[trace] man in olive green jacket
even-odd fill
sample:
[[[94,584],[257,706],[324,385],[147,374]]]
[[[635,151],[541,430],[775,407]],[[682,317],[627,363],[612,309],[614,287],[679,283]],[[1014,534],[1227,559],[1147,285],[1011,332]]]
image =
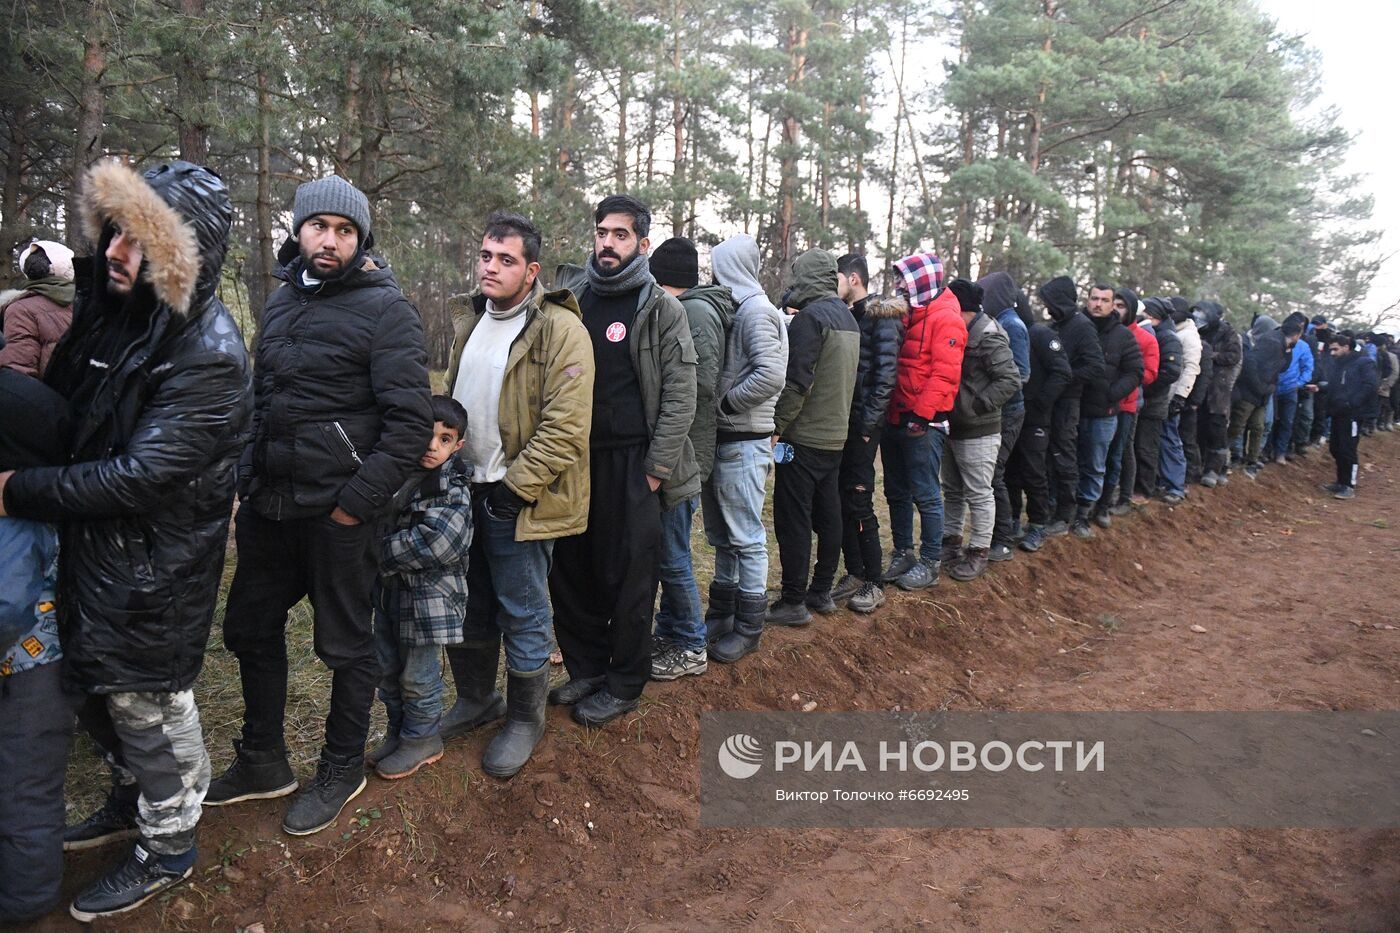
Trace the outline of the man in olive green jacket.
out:
[[[532,222],[517,214],[498,212],[489,218],[478,257],[479,294],[453,299],[454,341],[448,372],[451,393],[469,412],[463,454],[472,465],[473,537],[468,567],[468,601],[462,644],[447,649],[458,693],[457,702],[443,719],[442,736],[459,735],[509,712],[508,721],[483,753],[483,770],[499,778],[512,777],[526,762],[543,732],[549,657],[553,642],[547,580],[555,539],[584,532],[589,516],[589,433],[592,421],[594,369],[592,349],[576,301],[568,290],[546,292],[538,280],[541,234]],[[495,690],[502,635],[507,655],[507,699]]]
[[[782,597],[769,609],[768,624],[804,625],[811,621],[809,608],[826,613],[836,610],[830,591],[839,562],[842,534],[838,473],[848,431],[850,409],[859,365],[860,332],[848,305],[838,297],[837,260],[828,251],[813,249],[799,256],[793,266],[795,282],[787,302],[799,310],[789,326],[788,380],[776,403],[775,434],[794,449],[792,458],[777,465],[774,495],[774,522],[782,569]],[[812,531],[818,537],[817,560],[808,586]]]
[[[582,725],[601,726],[635,708],[651,671],[650,633],[658,581],[662,510],[696,495],[701,482],[689,435],[696,408],[696,355],[684,308],[655,282],[648,267],[650,209],[625,194],[604,198],[595,211],[595,246],[576,293],[593,351],[595,377],[590,438],[590,523],[585,533],[559,541],[550,580],[556,634],[571,680],[550,694],[551,702],[573,706],[572,717]]]

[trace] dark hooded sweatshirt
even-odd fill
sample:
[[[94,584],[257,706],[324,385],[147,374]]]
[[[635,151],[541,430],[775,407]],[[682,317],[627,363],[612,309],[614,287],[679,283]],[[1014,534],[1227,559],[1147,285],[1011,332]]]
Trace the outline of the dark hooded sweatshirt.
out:
[[[1086,315],[1079,310],[1076,304],[1077,295],[1072,280],[1065,275],[1054,279],[1042,286],[1039,293],[1050,313],[1054,328],[1064,346],[1070,362],[1073,378],[1062,394],[1062,398],[1077,399],[1082,397],[1086,387],[1105,380],[1105,362],[1097,331]]]
[[[1112,312],[1101,318],[1090,318],[1098,334],[1105,362],[1105,377],[1084,387],[1081,404],[1081,416],[1095,418],[1116,417],[1120,402],[1131,392],[1136,391],[1143,379],[1144,365],[1141,351],[1131,331],[1123,325],[1117,313]]]
[[[1022,390],[1025,406],[1025,425],[1029,427],[1048,427],[1051,422],[1054,405],[1072,379],[1072,370],[1063,344],[1055,330],[1044,322],[1036,322],[1030,314],[1028,302],[1019,299],[1015,308],[1028,329],[1030,346],[1030,375]]]

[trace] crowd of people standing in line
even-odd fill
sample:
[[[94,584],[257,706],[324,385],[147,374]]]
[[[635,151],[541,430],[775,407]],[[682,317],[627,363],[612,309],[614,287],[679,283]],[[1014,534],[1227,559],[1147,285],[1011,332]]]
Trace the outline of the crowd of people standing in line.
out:
[[[866,258],[811,249],[793,262],[791,289],[774,305],[761,285],[758,242],[740,234],[713,247],[711,282],[702,283],[696,244],[677,237],[650,248],[650,210],[634,197],[613,194],[596,206],[594,251],[584,266],[560,266],[551,290],[540,279],[541,231],[525,216],[500,211],[488,218],[477,259],[478,292],[456,299],[446,394],[432,396],[420,317],[374,246],[368,199],[334,175],[297,188],[291,230],[251,354],[217,291],[234,209],[216,173],[182,161],[138,173],[112,161],[89,172],[82,197],[91,258],[41,240],[20,256],[26,289],[0,298],[8,341],[0,359],[0,772],[0,918],[18,919],[46,912],[57,901],[64,851],[136,838],[125,860],[77,894],[69,911],[81,921],[129,910],[192,873],[201,808],[294,795],[281,826],[295,836],[323,831],[366,786],[366,769],[399,780],[442,757],[443,741],[503,720],[481,755],[485,773],[507,780],[527,764],[544,731],[547,704],[566,705],[581,726],[599,728],[636,708],[647,682],[705,674],[710,660],[733,665],[759,649],[765,627],[809,625],[813,613],[878,611],[891,587],[918,592],[948,577],[964,583],[1060,534],[1088,538],[1154,496],[1168,504],[1327,442],[1337,464],[1336,497],[1355,495],[1358,437],[1395,421],[1399,365],[1389,337],[1333,331],[1322,317],[1257,318],[1241,336],[1218,304],[1094,283],[1084,303],[1067,275],[1039,287],[1043,318],[1007,272],[948,280],[936,254],[919,251],[892,263],[893,295],[872,295]],[[237,562],[223,620],[224,644],[238,659],[245,711],[232,765],[213,776],[193,692],[212,624],[235,495]],[[303,787],[290,765],[285,738],[288,611],[304,597],[312,604],[315,653],[333,675],[317,773]],[[112,790],[97,813],[65,828],[63,778],[75,716],[111,764]],[[689,548],[698,510],[716,568],[702,603]],[[765,504],[770,476],[782,591],[770,602]],[[879,460],[893,546],[887,559],[873,505]],[[388,715],[385,739],[366,750],[376,689]],[[550,690],[549,658],[557,643],[569,680]],[[456,691],[445,704],[444,652]]]

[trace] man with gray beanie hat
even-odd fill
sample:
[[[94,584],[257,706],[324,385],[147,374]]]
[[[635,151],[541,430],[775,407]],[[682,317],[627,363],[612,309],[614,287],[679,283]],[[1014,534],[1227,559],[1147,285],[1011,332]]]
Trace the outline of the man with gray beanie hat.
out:
[[[433,424],[423,331],[418,311],[400,289],[386,263],[366,254],[372,240],[367,199],[345,180],[334,176],[303,184],[295,193],[293,234],[280,250],[278,276],[286,283],[271,294],[261,320],[256,348],[254,435],[239,465],[238,562],[227,605],[223,639],[239,660],[245,705],[244,724],[235,762],[210,785],[206,806],[291,794],[298,786],[287,759],[283,730],[288,672],[284,632],[290,607],[308,596],[313,610],[316,653],[333,673],[325,742],[315,778],[290,805],[283,822],[283,831],[300,836],[329,827],[346,803],[364,788],[364,751],[378,668],[370,617],[378,540],[374,528],[425,451]]]

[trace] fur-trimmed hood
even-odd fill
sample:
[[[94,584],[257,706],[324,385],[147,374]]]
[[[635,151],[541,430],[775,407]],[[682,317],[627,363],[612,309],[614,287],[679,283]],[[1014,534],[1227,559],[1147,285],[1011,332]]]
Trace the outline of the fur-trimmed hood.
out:
[[[161,165],[140,175],[117,159],[95,164],[88,172],[83,192],[83,221],[86,235],[97,247],[95,256],[103,256],[117,226],[140,242],[144,256],[141,278],[150,285],[158,302],[182,317],[204,306],[217,288],[233,213],[226,188],[220,178],[208,169],[182,161]],[[95,262],[94,267],[94,295],[106,293],[106,262]]]
[[[900,319],[909,311],[909,305],[907,300],[899,296],[885,297],[871,294],[866,300],[864,307],[864,315],[879,319]]]

